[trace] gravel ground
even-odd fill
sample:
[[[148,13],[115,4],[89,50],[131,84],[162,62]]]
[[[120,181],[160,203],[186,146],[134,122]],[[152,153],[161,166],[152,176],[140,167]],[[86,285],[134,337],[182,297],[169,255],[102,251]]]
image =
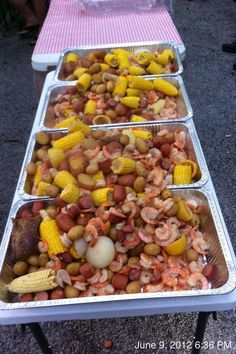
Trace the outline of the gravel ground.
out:
[[[187,49],[183,78],[193,107],[195,123],[216,191],[234,248],[236,247],[236,239],[233,232],[236,218],[235,209],[235,169],[235,107],[236,97],[235,82],[236,74],[231,68],[236,59],[234,54],[222,53],[221,44],[235,40],[236,4],[230,0],[196,0],[192,1],[180,0],[176,1],[175,22]],[[102,343],[105,337],[113,340],[112,353],[174,353],[185,354],[190,353],[189,345],[193,338],[197,314],[183,314],[102,320],[53,322],[43,323],[42,327],[55,353],[78,353],[89,354],[102,353]],[[28,45],[28,39],[19,39],[17,35],[17,26],[13,23],[9,32],[0,31],[0,71],[1,132],[0,136],[1,158],[0,172],[2,181],[0,212],[0,230],[2,235],[14,192],[37,105],[30,60],[33,48]],[[213,349],[203,350],[202,353],[236,353],[236,336],[234,328],[236,321],[234,310],[219,313],[217,322],[210,319],[204,338]],[[28,328],[22,335],[20,326],[2,326],[0,333],[1,353],[41,353]],[[157,350],[135,350],[138,341],[156,343]],[[170,344],[177,341],[184,343],[180,350],[170,349]],[[167,349],[158,349],[158,342],[164,341]],[[216,348],[219,340],[225,341],[224,347]]]

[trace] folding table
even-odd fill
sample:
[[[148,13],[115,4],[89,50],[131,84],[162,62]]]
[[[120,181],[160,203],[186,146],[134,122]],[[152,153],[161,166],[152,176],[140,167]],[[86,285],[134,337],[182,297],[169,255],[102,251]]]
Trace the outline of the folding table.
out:
[[[151,11],[141,12],[114,13],[113,15],[90,15],[82,12],[75,0],[51,0],[51,2],[49,10],[35,47],[32,57],[32,65],[37,93],[40,94],[47,72],[56,66],[61,52],[65,49],[71,47],[87,45],[93,45],[130,42],[151,41],[174,41],[178,46],[182,60],[185,55],[185,47],[167,9],[163,6],[159,6]]]

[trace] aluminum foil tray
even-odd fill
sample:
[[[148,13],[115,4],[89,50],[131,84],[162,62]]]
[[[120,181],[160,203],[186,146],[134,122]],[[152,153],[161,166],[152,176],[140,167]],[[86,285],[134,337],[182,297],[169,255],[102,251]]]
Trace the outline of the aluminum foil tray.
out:
[[[187,137],[186,142],[186,148],[189,154],[189,159],[197,162],[200,168],[201,174],[201,178],[197,182],[187,185],[170,185],[167,187],[172,189],[181,188],[199,188],[203,186],[208,180],[208,174],[206,165],[205,160],[202,153],[195,135],[193,132],[191,124],[177,123],[168,123],[147,125],[147,124],[141,125],[154,133],[158,130],[167,129],[170,131],[175,131],[176,129],[180,129],[185,132]],[[26,155],[21,173],[19,179],[19,183],[17,191],[20,197],[25,200],[35,199],[36,197],[30,194],[30,190],[29,185],[27,178],[26,165],[32,161],[32,156],[36,146],[37,146],[36,137],[36,132],[30,140],[27,148]],[[113,125],[101,128],[107,130],[114,129]],[[130,125],[132,128],[141,126],[137,123],[134,125]],[[38,197],[40,199],[45,199],[45,197]],[[117,128],[122,130],[121,125]],[[46,132],[50,135],[50,130]],[[92,128],[95,130],[98,128],[94,127]]]
[[[175,71],[172,75],[180,75],[183,71],[183,66],[179,55],[178,46],[174,42],[169,41],[165,42],[149,42],[123,43],[103,45],[88,46],[74,47],[65,49],[61,54],[59,60],[55,73],[54,79],[57,81],[65,81],[65,77],[63,75],[62,70],[62,66],[65,60],[65,58],[68,54],[73,53],[84,55],[88,55],[91,51],[98,50],[102,49],[108,52],[112,49],[119,48],[123,48],[134,52],[137,51],[147,51],[152,52],[158,48],[162,50],[166,49],[170,49],[174,52],[175,58],[174,63],[175,67]],[[167,76],[167,74],[161,74],[157,76]]]
[[[168,77],[164,78],[168,81],[175,85],[179,90],[179,94],[176,98],[177,108],[177,113],[178,117],[175,119],[165,119],[153,121],[145,122],[145,124],[153,124],[153,122],[158,123],[178,121],[179,122],[186,122],[190,118],[191,118],[193,114],[192,109],[185,87],[182,78],[179,76],[173,77]],[[61,84],[55,84],[49,87],[44,101],[39,123],[40,129],[53,129],[52,124],[52,120],[54,117],[53,103],[55,99],[58,95],[62,95],[65,94],[65,90],[67,87],[74,86],[74,84],[69,82]],[[117,126],[124,126],[130,124],[138,124],[136,123],[129,122],[127,123],[114,123],[108,125]],[[146,77],[145,80],[152,80],[156,77]],[[103,126],[102,124],[100,125],[93,125],[96,126]]]
[[[204,290],[194,290],[172,291],[153,293],[144,293],[117,295],[112,295],[92,297],[83,297],[79,298],[55,300],[28,302],[17,302],[17,298],[14,294],[8,293],[1,285],[0,292],[0,309],[15,309],[36,307],[66,305],[88,303],[94,303],[124,300],[151,299],[156,298],[190,297],[206,295],[220,295],[228,293],[234,290],[236,286],[236,271],[228,245],[224,235],[223,225],[219,216],[215,202],[214,197],[209,188],[205,187],[200,190],[173,190],[174,195],[184,198],[192,198],[198,201],[203,211],[201,219],[202,225],[202,231],[208,233],[209,251],[209,255],[204,260],[205,263],[209,263],[215,265],[217,272],[216,280],[211,283],[210,289]],[[10,254],[10,241],[13,224],[13,220],[22,209],[28,206],[33,201],[27,202],[19,200],[12,207],[10,212],[0,250],[1,257],[0,262],[0,275],[1,283],[7,284],[14,278],[12,270],[12,264]]]

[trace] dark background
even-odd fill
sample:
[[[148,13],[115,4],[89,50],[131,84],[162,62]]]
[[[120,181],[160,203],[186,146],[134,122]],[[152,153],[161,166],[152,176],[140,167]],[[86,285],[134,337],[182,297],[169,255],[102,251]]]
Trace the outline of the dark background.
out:
[[[231,68],[236,61],[236,55],[224,53],[221,49],[222,43],[236,41],[236,3],[231,0],[179,0],[176,1],[174,21],[186,47],[186,57],[183,78],[194,112],[194,120],[219,201],[234,248],[236,247],[235,224],[235,172],[236,161],[235,156],[236,104],[236,72]],[[31,64],[32,47],[29,46],[29,39],[22,39],[17,36],[18,27],[16,23],[10,23],[10,30],[6,32],[1,25],[0,30],[0,142],[1,156],[0,175],[1,185],[0,222],[0,236],[3,232],[16,185],[37,106],[37,100],[33,80]],[[74,353],[93,354],[102,352],[102,343],[104,338],[113,339],[113,347],[110,353],[136,353],[134,347],[138,341],[153,342],[164,340],[167,345],[172,341],[192,342],[197,314],[177,314],[169,315],[116,319],[81,321],[49,322],[42,325],[55,353]],[[235,353],[236,343],[235,320],[235,311],[220,312],[217,321],[210,320],[205,337],[206,342],[213,341],[214,348],[201,352],[216,354],[226,352],[222,349],[217,349],[217,340],[224,340],[228,346],[231,340],[231,349],[226,353]],[[0,332],[1,353],[40,353],[37,344],[28,329],[23,335],[19,326],[1,326]],[[182,349],[178,351],[172,350],[171,353],[189,354],[191,351]],[[169,354],[170,350],[156,350],[155,353]],[[153,351],[143,350],[142,352],[150,353]]]

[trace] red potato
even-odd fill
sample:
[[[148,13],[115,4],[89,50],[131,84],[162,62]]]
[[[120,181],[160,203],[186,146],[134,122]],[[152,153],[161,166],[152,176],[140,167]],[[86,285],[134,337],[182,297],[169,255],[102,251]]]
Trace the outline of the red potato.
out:
[[[117,104],[117,103],[114,99],[110,98],[106,103],[107,103],[107,107],[110,108],[115,108]]]
[[[62,209],[62,213],[66,215],[68,215],[74,219],[75,218],[78,216],[80,211],[77,205],[75,204],[69,204],[67,205]]]
[[[88,209],[94,206],[92,197],[90,195],[86,195],[81,197],[80,197],[78,202],[78,206],[82,209]]]
[[[65,265],[68,264],[72,263],[73,262],[73,258],[71,254],[69,253],[71,252],[64,252],[60,257],[65,264]]]
[[[65,297],[64,294],[64,290],[62,288],[58,287],[56,288],[52,291],[50,295],[50,299],[55,300],[59,299],[63,299]]]
[[[85,279],[86,280],[91,277],[95,274],[95,270],[93,266],[89,263],[84,263],[80,268],[80,273]]]
[[[67,232],[74,226],[76,225],[76,224],[72,218],[71,216],[65,214],[59,213],[61,214],[57,215],[56,220],[58,226],[62,231]]]
[[[108,158],[105,158],[101,159],[98,163],[99,169],[103,171],[102,172],[106,175],[112,172],[111,169],[111,160],[108,159]]]
[[[25,293],[27,294],[22,294],[19,299],[20,302],[30,302],[34,300],[34,298],[32,294],[30,293]]]
[[[160,149],[162,153],[163,157],[168,157],[170,153],[171,148],[170,145],[171,144],[166,143],[164,144],[162,144],[160,148]]]
[[[112,278],[112,279],[111,283],[114,288],[120,290],[125,290],[126,287],[128,283],[128,277],[126,275],[115,273]]]
[[[61,199],[60,195],[58,195],[55,199],[55,203],[57,207],[62,208],[66,206],[66,202],[65,201]]]
[[[36,201],[38,202],[34,202],[32,208],[32,212],[34,216],[35,216],[39,215],[39,211],[45,208],[45,203],[42,201]]]
[[[92,64],[92,62],[87,58],[82,58],[81,61],[81,67],[86,68],[90,68],[90,67]]]
[[[49,296],[47,292],[45,291],[40,291],[42,292],[37,292],[34,297],[34,301],[44,301],[49,299]]]
[[[73,108],[74,112],[79,113],[79,112],[83,112],[85,105],[85,104],[82,98],[81,98],[77,100],[73,103]]]
[[[97,50],[93,52],[95,58],[98,59],[104,59],[105,55],[107,54],[106,51],[102,50]]]
[[[133,187],[133,184],[136,178],[136,176],[132,174],[127,174],[125,175],[119,176],[118,181],[119,184],[125,187],[128,186]]]
[[[125,116],[127,114],[128,110],[128,109],[124,104],[120,103],[118,103],[115,108],[115,112],[116,112],[118,116]]]
[[[90,219],[94,217],[94,214],[92,213],[88,213],[84,214],[84,216],[79,215],[76,220],[77,225],[86,226],[88,223]]]
[[[113,192],[113,200],[119,203],[120,202],[125,200],[126,196],[126,191],[124,186],[118,185],[114,185]]]

